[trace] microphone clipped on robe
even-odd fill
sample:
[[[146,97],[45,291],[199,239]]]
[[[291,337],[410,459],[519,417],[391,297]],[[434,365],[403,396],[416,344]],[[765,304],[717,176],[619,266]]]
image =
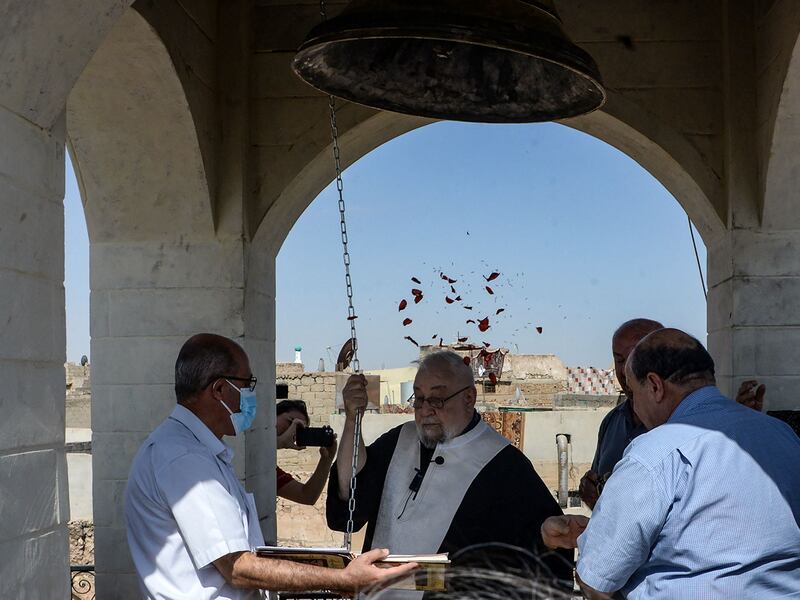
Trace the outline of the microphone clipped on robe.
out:
[[[409,487],[409,493],[406,499],[401,512],[396,519],[401,519],[413,494],[414,499],[415,499],[423,481],[424,473],[420,468],[415,468],[416,473]],[[444,464],[445,460],[443,456],[438,456],[429,460],[429,463],[435,463],[440,466]]]

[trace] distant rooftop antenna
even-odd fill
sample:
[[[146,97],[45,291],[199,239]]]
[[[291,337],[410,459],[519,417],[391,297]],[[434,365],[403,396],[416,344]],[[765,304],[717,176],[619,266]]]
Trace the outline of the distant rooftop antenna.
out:
[[[301,355],[302,347],[298,345],[299,346],[295,346],[295,358],[294,363],[297,364],[302,364],[302,359]]]

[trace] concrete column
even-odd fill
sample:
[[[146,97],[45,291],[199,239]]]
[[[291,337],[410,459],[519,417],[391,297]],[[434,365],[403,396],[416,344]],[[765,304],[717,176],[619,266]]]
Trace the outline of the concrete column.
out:
[[[0,106],[0,282],[0,414],[0,579],[3,597],[22,599],[50,598],[55,593],[68,594],[68,537],[66,525],[69,515],[65,452],[65,345],[63,201],[64,189],[64,134],[63,117],[48,131]]]
[[[709,248],[708,344],[717,365],[718,379],[724,392],[734,394],[742,380],[754,378],[767,385],[766,410],[800,409],[800,289],[800,263],[797,259],[797,250],[800,246],[800,230],[782,231],[735,229]]]
[[[91,250],[92,407],[95,545],[98,590],[104,598],[139,598],[134,569],[128,552],[123,515],[124,491],[132,459],[144,439],[171,411],[175,404],[174,387],[174,363],[181,345],[190,335],[200,332],[213,332],[242,341],[244,333],[244,248],[241,239],[184,242],[157,242],[93,243]],[[225,438],[236,452],[235,466],[241,477],[245,474],[244,440]]]

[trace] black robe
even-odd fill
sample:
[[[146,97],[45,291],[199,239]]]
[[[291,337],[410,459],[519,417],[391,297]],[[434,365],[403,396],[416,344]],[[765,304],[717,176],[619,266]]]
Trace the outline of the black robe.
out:
[[[558,504],[525,455],[512,445],[508,445],[486,464],[473,480],[452,520],[438,552],[449,553],[455,565],[459,565],[457,551],[479,544],[502,543],[525,549],[537,556],[545,568],[536,570],[546,578],[549,572],[571,588],[574,564],[574,551],[553,552],[542,545],[540,529],[543,521],[550,516],[563,514]],[[386,475],[396,447],[402,426],[398,426],[383,435],[367,447],[367,462],[357,477],[354,531],[359,531],[366,523],[367,527],[363,551],[371,549]],[[348,518],[348,502],[339,498],[337,465],[333,464],[328,489],[326,512],[328,526],[335,531],[345,531]],[[422,470],[426,472],[433,450],[422,448]],[[475,557],[466,551],[463,564],[470,564]]]

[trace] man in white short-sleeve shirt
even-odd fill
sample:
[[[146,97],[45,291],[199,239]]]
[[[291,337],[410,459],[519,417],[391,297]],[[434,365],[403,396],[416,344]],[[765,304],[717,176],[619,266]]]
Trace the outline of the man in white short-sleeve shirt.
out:
[[[174,369],[177,405],[168,418],[146,439],[134,460],[126,489],[125,516],[129,546],[139,578],[143,598],[200,600],[260,598],[260,589],[283,590],[329,589],[353,591],[390,576],[405,573],[410,567],[383,569],[371,564],[389,553],[385,550],[364,554],[342,571],[258,557],[249,550],[264,543],[253,496],[245,491],[231,466],[233,451],[221,441],[223,435],[238,435],[249,428],[256,413],[255,383],[246,353],[239,345],[224,337],[201,333],[189,339],[181,349]]]

